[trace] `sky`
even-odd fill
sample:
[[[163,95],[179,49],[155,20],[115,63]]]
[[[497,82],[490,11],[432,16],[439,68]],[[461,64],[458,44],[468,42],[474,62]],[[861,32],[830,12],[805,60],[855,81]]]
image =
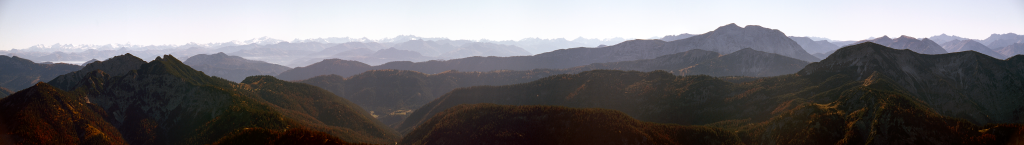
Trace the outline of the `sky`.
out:
[[[40,44],[134,44],[149,45],[222,42],[251,39],[265,36],[285,40],[336,37],[349,37],[378,39],[400,35],[414,35],[424,37],[446,37],[452,39],[465,39],[516,40],[529,37],[548,38],[642,38],[686,33],[701,34],[730,23],[741,25],[757,25],[780,30],[791,36],[812,36],[829,38],[835,40],[858,40],[885,35],[895,37],[906,35],[921,38],[945,33],[975,39],[983,39],[994,33],[1024,33],[1024,0],[838,0],[762,1],[717,0],[627,1],[575,0],[556,1],[548,0],[516,0],[512,1],[482,0],[409,0],[405,1],[385,0],[299,0],[285,1],[233,0],[197,1],[185,0],[163,1],[107,0],[73,1],[29,0],[0,0],[0,50],[21,49]]]

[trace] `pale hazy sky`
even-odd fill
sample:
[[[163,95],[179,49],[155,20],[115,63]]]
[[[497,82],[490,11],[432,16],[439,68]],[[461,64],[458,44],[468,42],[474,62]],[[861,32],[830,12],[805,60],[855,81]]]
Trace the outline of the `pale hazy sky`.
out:
[[[815,36],[841,40],[857,40],[885,35],[927,37],[944,33],[982,40],[993,33],[1024,33],[1024,0],[866,0],[844,1],[820,0],[794,1],[732,1],[728,0],[674,1],[576,1],[526,0],[503,1],[481,0],[453,1],[418,0],[403,1],[381,0],[311,0],[265,1],[244,0],[160,1],[97,0],[83,1],[17,0],[0,0],[0,50],[23,48],[38,44],[108,44],[112,43],[153,44],[182,44],[190,42],[205,43],[248,39],[265,36],[286,40],[325,37],[364,37],[375,39],[409,34],[426,37],[446,37],[454,39],[477,39],[506,40],[530,37],[551,38],[609,38],[613,37],[640,38],[685,33],[705,33],[725,24],[757,25],[780,30],[791,36]]]

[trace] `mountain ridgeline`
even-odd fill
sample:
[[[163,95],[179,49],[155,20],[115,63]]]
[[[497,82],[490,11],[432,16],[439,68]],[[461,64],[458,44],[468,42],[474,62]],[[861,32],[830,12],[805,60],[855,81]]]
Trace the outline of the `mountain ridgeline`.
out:
[[[858,43],[871,42],[892,48],[899,49],[907,49],[918,53],[925,54],[943,54],[948,52],[944,48],[937,43],[926,38],[919,40],[915,38],[908,36],[904,35],[895,39],[892,39],[887,36],[885,36],[871,40],[867,40],[856,42]]]
[[[11,91],[18,91],[32,86],[39,82],[43,82],[48,81],[62,74],[82,69],[82,66],[61,63],[51,64],[43,64],[35,63],[30,60],[14,56],[0,55],[0,87],[11,89]]]
[[[72,95],[81,95],[79,103],[68,99],[61,99],[46,103],[63,103],[84,104],[102,117],[102,121],[115,128],[120,137],[116,138],[113,133],[104,133],[106,140],[131,144],[210,144],[229,136],[237,136],[260,130],[286,130],[290,128],[301,128],[297,134],[328,134],[327,139],[334,139],[340,142],[372,143],[381,144],[399,141],[399,135],[375,119],[358,106],[330,92],[311,85],[282,81],[269,76],[252,76],[238,84],[221,78],[208,76],[191,68],[172,56],[166,55],[147,62],[128,54],[93,63],[81,70],[63,75],[44,85],[36,85],[44,89],[53,83],[52,90],[58,92],[66,90]],[[47,133],[18,136],[19,139],[46,138]],[[56,118],[44,118],[26,123],[30,126],[41,126],[32,122],[44,123]],[[16,107],[33,107],[30,103],[7,103],[6,105]],[[0,101],[8,101],[21,96],[17,93]],[[91,135],[79,135],[78,140],[90,140]],[[85,109],[82,107],[71,107],[75,109]],[[282,136],[294,133],[285,132]]]
[[[744,49],[728,55],[720,55],[715,52],[696,49],[690,51],[667,55],[653,59],[632,61],[605,63],[600,63],[558,70],[544,69],[537,69],[525,71],[511,71],[469,72],[449,71],[436,74],[427,74],[419,72],[404,70],[373,70],[354,75],[347,78],[335,74],[319,76],[299,81],[323,88],[349,100],[356,104],[373,112],[378,119],[392,127],[396,127],[403,120],[414,110],[456,88],[490,85],[509,85],[529,82],[545,77],[562,74],[572,74],[595,70],[616,70],[647,71],[666,70],[677,75],[749,76],[759,77],[783,75],[795,73],[808,63],[803,61],[775,54],[767,53],[749,49]],[[335,60],[309,66],[326,69],[338,69],[343,67],[332,67],[326,64],[362,64],[354,61]],[[362,70],[342,70],[338,70],[353,72]]]
[[[411,70],[429,74],[433,74],[451,70],[464,71],[478,71],[482,72],[500,70],[562,69],[598,63],[602,63],[653,59],[668,54],[674,54],[698,49],[715,52],[721,54],[729,54],[747,48],[793,58],[808,62],[814,62],[820,60],[804,51],[799,45],[780,31],[753,25],[742,27],[730,24],[707,33],[679,40],[668,42],[660,40],[635,40],[627,41],[611,46],[596,48],[577,48],[563,49],[531,56],[491,57],[484,57],[478,56],[458,59],[444,60],[434,60],[422,62],[401,61],[391,62],[376,66],[372,66],[372,69],[388,69]],[[320,75],[333,74],[348,76],[355,75],[343,73],[323,71],[319,71],[327,68],[298,67],[283,73],[278,77],[287,80],[299,80]],[[328,69],[344,70],[350,72],[360,72],[366,66],[352,64],[350,68],[344,67]],[[308,75],[292,75],[290,74],[310,74]]]
[[[460,128],[486,132],[490,129],[474,123],[457,123],[447,110],[463,104],[490,103],[508,105],[550,105],[577,108],[602,108],[616,110],[642,121],[688,125],[702,125],[730,130],[746,144],[866,144],[899,142],[913,144],[965,143],[970,144],[1005,144],[1022,131],[1020,111],[1024,106],[1019,102],[1024,95],[1021,81],[1024,59],[1019,56],[1002,61],[976,52],[966,52],[938,55],[922,55],[909,50],[898,50],[874,43],[863,43],[842,48],[830,57],[820,62],[812,63],[796,74],[763,78],[747,82],[735,83],[719,78],[704,76],[676,76],[664,71],[644,72],[629,72],[606,70],[552,76],[528,83],[503,86],[480,86],[456,89],[416,110],[398,127],[399,131],[410,133],[402,142],[417,142],[407,138],[427,134],[443,135],[452,132],[443,128]],[[495,122],[495,126],[520,124],[513,122]],[[510,112],[491,116],[515,116]],[[428,137],[419,142],[435,141]]]
[[[247,76],[264,75],[274,76],[292,68],[290,68],[275,64],[245,59],[237,56],[229,56],[224,53],[218,53],[214,54],[200,54],[188,58],[184,63],[197,70],[212,76],[217,76],[236,82],[242,82]]]
[[[406,36],[385,42],[357,41],[343,43],[270,41],[258,44],[228,46],[215,49],[192,47],[178,54],[218,51],[231,53],[197,54],[183,62],[172,55],[161,55],[148,62],[130,53],[79,65],[34,63],[19,57],[0,56],[0,144],[137,144],[141,145],[216,144],[657,144],[1024,144],[1024,64],[1024,45],[1016,34],[993,35],[989,39],[975,40],[945,35],[922,39],[906,36],[858,41],[815,41],[808,37],[790,37],[777,30],[754,25],[742,27],[730,24],[700,35],[685,34],[664,36],[661,40],[632,40],[609,46],[567,48],[530,56],[528,51],[537,51],[540,46],[523,49],[503,41],[472,41]],[[617,40],[579,39],[570,41],[564,39],[531,41],[572,42],[574,46]],[[304,64],[293,69],[278,64]],[[53,53],[54,60],[72,57]],[[458,59],[432,60],[449,57],[466,57]],[[259,58],[273,63],[245,59]],[[419,62],[393,60],[424,60]]]
[[[995,51],[980,43],[972,40],[952,40],[942,44],[942,47],[949,52],[975,51],[998,59],[1004,59],[1008,58],[1008,57]]]

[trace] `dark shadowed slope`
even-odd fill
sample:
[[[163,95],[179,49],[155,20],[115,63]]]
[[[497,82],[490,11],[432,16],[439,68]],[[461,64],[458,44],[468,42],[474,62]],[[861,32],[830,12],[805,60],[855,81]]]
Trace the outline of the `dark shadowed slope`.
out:
[[[79,94],[69,93],[51,86],[45,83],[39,82],[35,86],[25,89],[0,100],[0,144],[92,144],[96,145],[115,144],[127,144],[115,127],[108,123],[103,118],[111,116],[101,108],[89,102],[88,98]]]
[[[398,135],[367,114],[362,109],[327,91],[308,85],[277,80],[269,76],[251,77],[242,83],[236,83],[220,78],[208,76],[187,66],[172,56],[166,55],[140,65],[129,71],[117,71],[125,67],[111,67],[112,70],[98,69],[87,72],[80,71],[66,74],[67,78],[78,77],[80,81],[71,84],[74,92],[87,94],[90,101],[112,115],[105,119],[120,131],[128,143],[135,144],[209,144],[231,133],[248,128],[261,128],[275,130],[300,127],[316,130],[350,142],[371,143],[386,143],[398,141]],[[127,55],[91,64],[98,66],[109,64],[128,64],[139,59]],[[122,75],[113,75],[114,72],[122,72]]]
[[[61,63],[53,64],[38,64],[26,59],[15,56],[11,57],[4,55],[0,55],[0,86],[15,91],[27,88],[38,82],[44,82],[49,81],[62,74],[81,69],[81,66]]]
[[[690,67],[678,70],[675,74],[680,75],[699,75],[722,76],[739,76],[762,77],[776,76],[794,73],[808,64],[808,62],[776,54],[763,52],[747,48],[749,49],[744,49],[704,62],[695,65]]]
[[[999,60],[980,53],[971,51],[937,55],[924,55],[906,50],[897,50],[872,43],[864,43],[848,47],[851,49],[841,49],[829,58],[817,63],[812,63],[800,71],[800,75],[831,75],[837,73],[845,74],[860,79],[866,78],[876,71],[891,78],[894,83],[906,90],[908,94],[917,97],[940,114],[966,119],[975,123],[1012,123],[1024,120],[1024,116],[1013,113],[1024,111],[1024,99],[1019,98],[1024,95],[1024,67],[1020,59]]]
[[[726,130],[700,126],[686,126],[670,124],[662,124],[638,121],[621,112],[607,109],[580,109],[556,106],[517,106],[486,104],[458,105],[440,113],[425,124],[405,137],[400,144],[420,145],[425,144],[610,144],[742,144],[738,137]]]
[[[244,77],[259,75],[267,75],[274,76],[291,69],[282,65],[267,63],[268,62],[249,60],[241,57],[225,55],[222,51],[221,53],[211,54],[200,54],[188,58],[184,63],[197,70],[206,73],[206,74],[223,78],[236,82],[240,82],[246,78]]]
[[[258,145],[262,144],[271,145],[349,145],[355,143],[348,143],[343,140],[325,133],[303,128],[292,128],[282,131],[260,128],[254,128],[237,131],[217,141],[212,145]]]
[[[85,62],[80,66],[85,66],[91,63],[99,61],[100,60],[95,59],[91,59],[91,60]]]
[[[417,125],[429,119],[441,111],[460,104],[492,103],[510,105],[552,105],[581,108],[603,108],[621,111],[639,120],[666,123],[699,122],[706,119],[690,120],[687,116],[700,113],[689,111],[676,111],[680,110],[690,110],[700,108],[693,105],[712,100],[719,100],[731,91],[734,86],[727,82],[707,76],[696,76],[678,77],[664,71],[646,72],[629,72],[605,70],[597,70],[573,74],[555,75],[527,83],[503,86],[478,86],[456,89],[434,100],[413,112],[398,128],[399,131],[408,132]],[[677,94],[698,95],[691,97],[677,96],[668,94]],[[671,88],[682,88],[689,85],[695,88],[677,89]],[[713,121],[704,121],[700,124],[709,123]]]
[[[485,85],[503,85],[528,82],[544,77],[562,73],[561,71],[543,70],[521,71],[468,72],[457,72],[453,71],[430,75],[413,71],[395,70],[372,70],[347,78],[336,75],[325,75],[304,80],[300,82],[310,84],[331,91],[336,95],[347,99],[373,113],[376,118],[384,123],[393,127],[402,121],[412,111],[448,92],[456,88]]]
[[[1020,55],[1024,54],[1024,43],[1017,43],[995,50],[999,53],[1005,56],[1011,57],[1012,56]]]
[[[864,43],[842,48],[829,58],[809,65],[797,74],[765,78],[738,84],[707,76],[676,76],[660,71],[651,72],[591,71],[576,74],[556,75],[528,83],[503,86],[481,86],[456,89],[413,112],[399,127],[399,131],[408,132],[449,108],[462,104],[489,103],[512,105],[554,105],[578,108],[603,108],[617,110],[642,121],[688,125],[706,125],[733,130],[748,144],[853,144],[903,142],[913,144],[930,144],[956,142],[971,144],[1002,144],[1021,130],[1020,124],[987,124],[992,123],[1021,123],[1021,102],[1023,73],[1019,72],[1024,61],[1021,57],[999,60],[974,52],[964,52],[940,55],[921,55],[908,50],[897,50],[872,43]]]
[[[974,51],[999,59],[1004,59],[1008,58],[1008,57],[997,52],[989,48],[984,45],[973,40],[952,40],[942,45],[943,48],[950,52]]]
[[[14,92],[6,88],[0,87],[0,98],[2,98],[14,93]]]
[[[321,130],[349,141],[367,142],[376,143],[385,143],[399,139],[397,132],[382,124],[371,116],[366,110],[342,97],[339,97],[328,91],[312,85],[283,81],[270,76],[254,76],[248,78],[240,84],[242,88],[249,89],[254,92],[262,99],[276,106],[279,112],[298,121],[310,125],[310,128]]]

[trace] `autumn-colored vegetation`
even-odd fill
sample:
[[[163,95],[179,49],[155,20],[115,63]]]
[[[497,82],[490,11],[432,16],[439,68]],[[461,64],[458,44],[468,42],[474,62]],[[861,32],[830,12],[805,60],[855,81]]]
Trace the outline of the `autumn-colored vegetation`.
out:
[[[88,102],[87,98],[80,94],[69,93],[51,86],[45,83],[38,83],[34,86],[18,92],[0,100],[0,128],[0,144],[93,144],[97,145],[116,144],[127,144],[115,127],[106,122],[103,118],[109,115],[100,108]]]

